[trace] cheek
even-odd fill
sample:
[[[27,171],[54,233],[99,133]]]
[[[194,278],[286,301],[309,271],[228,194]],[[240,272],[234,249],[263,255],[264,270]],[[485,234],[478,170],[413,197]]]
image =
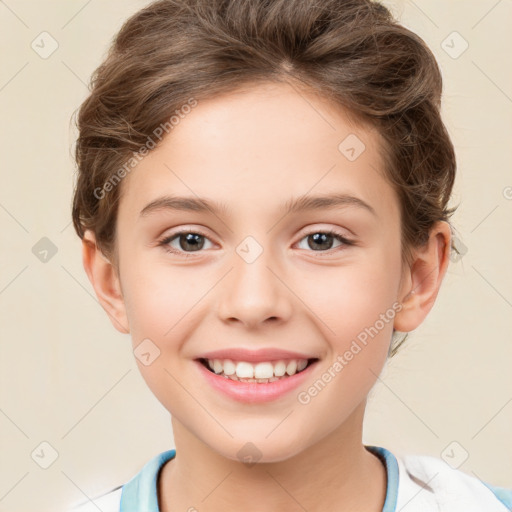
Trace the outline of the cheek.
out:
[[[392,334],[394,318],[399,306],[392,291],[396,285],[394,272],[385,273],[363,266],[351,266],[345,274],[338,269],[338,275],[324,281],[331,286],[331,293],[327,296],[320,294],[322,282],[316,281],[313,295],[317,301],[310,306],[321,319],[316,325],[321,327],[329,349],[327,357],[309,387],[301,390],[297,397],[298,401],[312,416],[325,418],[323,427],[328,431],[343,423],[355,408],[362,403],[374,385],[386,362]],[[340,284],[335,284],[336,277]]]
[[[383,266],[381,258],[380,262],[369,261],[356,263],[342,267],[326,269],[318,269],[307,279],[301,278],[298,282],[302,282],[300,295],[306,298],[305,302],[311,310],[321,321],[316,323],[324,326],[325,337],[333,340],[333,346],[342,345],[348,340],[355,338],[361,332],[378,322],[379,331],[383,329],[380,320],[383,314],[394,319],[394,311],[393,306],[396,302],[399,277],[399,269],[398,264]],[[385,331],[388,327],[392,330],[392,321],[386,323]]]
[[[199,286],[203,281],[200,277],[196,287],[192,282],[190,275],[181,269],[160,265],[134,264],[124,273],[124,283],[125,305],[130,324],[130,330],[136,363],[142,376],[154,394],[168,410],[175,409],[190,408],[187,396],[173,377],[178,378],[186,369],[186,364],[181,359],[180,350],[194,326],[190,323],[194,321],[194,306],[206,291]],[[147,364],[137,354],[149,352],[151,360]]]
[[[206,291],[200,286],[203,281],[197,274],[191,274],[177,268],[173,269],[165,266],[145,265],[147,269],[142,272],[135,270],[127,271],[124,276],[125,302],[127,314],[129,318],[132,336],[135,344],[140,337],[153,337],[158,340],[164,340],[172,337],[175,331],[179,330],[183,322],[191,322],[187,316],[192,310],[195,304]]]
[[[386,248],[384,244],[377,249],[352,260],[346,266],[315,271],[315,276],[303,281],[302,295],[308,289],[308,306],[321,321],[316,320],[315,324],[320,327],[330,349],[328,360],[322,369],[325,380],[334,383],[328,386],[339,399],[340,412],[350,410],[369,392],[387,359],[395,315],[400,308],[397,298],[397,293],[401,269],[399,247],[391,246]],[[317,402],[317,406],[328,408],[333,395],[327,391]]]

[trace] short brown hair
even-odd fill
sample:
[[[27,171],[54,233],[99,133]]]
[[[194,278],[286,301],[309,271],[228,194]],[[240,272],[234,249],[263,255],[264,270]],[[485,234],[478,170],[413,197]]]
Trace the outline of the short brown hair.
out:
[[[105,60],[92,75],[89,96],[79,108],[77,126],[79,133],[75,152],[78,174],[72,209],[74,227],[80,238],[88,228],[95,233],[98,247],[115,262],[116,215],[122,186],[113,186],[102,198],[97,194],[147,141],[157,128],[192,98],[198,101],[262,82],[287,82],[314,92],[340,105],[354,120],[376,129],[384,142],[385,174],[400,198],[403,261],[410,261],[410,248],[425,244],[434,222],[447,219],[456,209],[447,207],[455,177],[456,164],[454,148],[440,115],[442,78],[434,55],[420,37],[399,24],[385,6],[370,0],[199,0],[161,0],[149,4],[126,21],[116,36]]]

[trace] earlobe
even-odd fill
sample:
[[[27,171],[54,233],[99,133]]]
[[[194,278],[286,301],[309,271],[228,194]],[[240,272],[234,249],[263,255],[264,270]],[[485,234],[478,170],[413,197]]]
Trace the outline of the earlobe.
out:
[[[417,328],[424,320],[432,308],[436,299],[449,262],[451,238],[451,230],[449,224],[444,221],[438,221],[431,230],[429,239],[425,245],[413,250],[414,257],[411,265],[407,270],[407,275],[400,290],[399,299],[402,305],[402,309],[395,317],[394,328],[401,332],[409,332]]]
[[[100,304],[106,312],[115,328],[120,332],[127,335],[129,332],[127,315],[118,275],[113,265],[97,246],[94,234],[89,229],[84,235],[82,242],[82,252],[83,266],[94,289],[97,297]]]

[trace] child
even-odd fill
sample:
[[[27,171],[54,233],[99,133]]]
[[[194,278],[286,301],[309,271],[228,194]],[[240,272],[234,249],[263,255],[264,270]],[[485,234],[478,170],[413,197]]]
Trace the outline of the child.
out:
[[[366,399],[387,360],[403,340],[397,336],[419,327],[433,306],[449,262],[451,237],[449,200],[456,169],[454,149],[440,116],[441,76],[434,57],[421,38],[397,23],[383,5],[365,0],[163,0],[147,6],[124,23],[106,59],[94,74],[91,94],[79,109],[77,151],[78,177],[73,206],[73,224],[83,242],[83,264],[100,302],[117,330],[131,335],[137,366],[150,389],[171,415],[176,449],[157,454],[128,483],[76,509],[131,512],[220,511],[465,511],[506,511],[512,507],[512,491],[490,486],[434,457],[420,456],[396,457],[386,448],[362,445],[362,428]]]

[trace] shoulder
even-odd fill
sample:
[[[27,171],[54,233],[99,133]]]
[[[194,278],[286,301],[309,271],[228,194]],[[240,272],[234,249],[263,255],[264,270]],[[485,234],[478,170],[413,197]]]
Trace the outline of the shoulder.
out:
[[[470,512],[474,511],[499,512],[506,512],[512,509],[512,489],[505,489],[491,485],[460,470],[452,468],[444,460],[430,456],[408,455],[398,458],[398,463],[400,476],[399,481],[399,501],[396,509],[415,510],[411,505],[415,502],[419,504],[426,504],[422,509],[419,505],[417,510],[444,510]],[[409,508],[405,507],[409,503]]]
[[[120,512],[120,507],[122,490],[122,486],[120,486],[102,495],[80,503],[73,508],[69,509],[69,512],[97,512],[100,510],[103,512]]]
[[[157,489],[159,473],[165,463],[176,456],[176,451],[173,449],[158,454],[151,458],[129,481],[118,487],[102,495],[83,502],[68,510],[66,512],[150,512],[158,512],[158,491]]]

